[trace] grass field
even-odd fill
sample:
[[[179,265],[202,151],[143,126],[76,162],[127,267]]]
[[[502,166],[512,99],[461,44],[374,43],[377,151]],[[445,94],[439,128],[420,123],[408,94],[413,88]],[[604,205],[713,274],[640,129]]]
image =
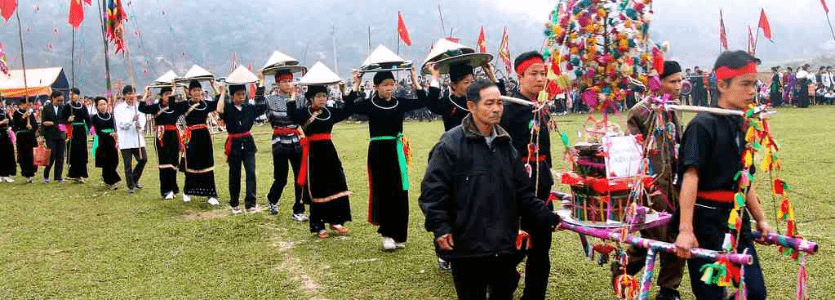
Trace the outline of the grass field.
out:
[[[350,236],[320,240],[309,233],[307,223],[291,222],[291,188],[286,188],[277,217],[267,212],[231,216],[228,205],[211,207],[200,197],[185,205],[181,200],[163,201],[159,195],[155,153],[149,150],[151,158],[142,181],[146,188],[134,195],[128,195],[123,185],[118,191],[105,191],[98,170],[92,167],[87,184],[24,184],[20,176],[14,184],[0,184],[0,298],[133,298],[150,299],[163,298],[382,299],[454,299],[451,275],[437,270],[431,234],[423,230],[423,216],[416,204],[428,153],[444,128],[440,122],[409,122],[405,134],[411,138],[415,157],[411,177],[409,236],[408,248],[391,253],[383,252],[375,229],[367,221],[367,181],[365,172],[368,135],[367,124],[343,123],[334,130],[335,142],[348,178],[354,222],[346,224],[352,230]],[[781,109],[771,122],[777,140],[781,143],[784,166],[782,177],[789,183],[801,234],[821,244],[821,251],[809,259],[811,299],[832,299],[835,294],[835,254],[829,246],[835,243],[835,211],[832,186],[835,182],[834,106],[804,109]],[[558,232],[553,241],[549,299],[614,299],[608,280],[608,269],[584,259],[575,233]],[[794,299],[797,264],[780,256],[775,248],[759,247],[771,299]],[[272,159],[268,149],[269,129],[261,126],[256,131],[259,205],[264,206],[264,196],[272,181]],[[221,202],[228,201],[227,170],[221,149],[225,136],[215,135],[216,176]],[[576,133],[585,119],[585,114],[557,117],[563,130]],[[774,218],[774,200],[764,185],[758,188],[770,220]],[[687,274],[681,290],[687,299],[692,299]]]

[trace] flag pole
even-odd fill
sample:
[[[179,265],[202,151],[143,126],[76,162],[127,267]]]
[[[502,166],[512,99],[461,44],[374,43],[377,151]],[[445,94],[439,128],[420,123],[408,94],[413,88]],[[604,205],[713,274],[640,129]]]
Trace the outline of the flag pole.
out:
[[[828,24],[833,38],[834,41],[835,39],[835,30],[833,30],[833,27],[827,12],[826,16]]]
[[[371,28],[372,27],[368,26],[368,55],[370,55],[371,49]]]
[[[446,31],[445,28],[443,16],[441,9],[441,5],[439,3],[438,5],[438,10],[440,18],[442,30],[442,35],[445,34]]]
[[[396,51],[398,55],[400,54],[399,49],[400,51],[400,46],[399,27],[399,21],[401,17],[401,14],[399,10],[398,12],[398,27],[396,27],[396,33],[397,49]]]
[[[74,57],[75,49],[76,29],[74,28],[72,32],[72,42],[71,61],[72,59],[71,68],[71,73],[72,87],[75,88],[75,62]]]
[[[106,97],[107,95],[109,105],[113,106],[114,105],[110,73],[109,57],[108,50],[108,45],[106,35],[106,31],[104,22],[104,18],[106,18],[106,0],[102,0],[101,2],[97,2],[97,4],[102,6],[101,9],[101,17],[99,18],[101,26],[103,42],[105,63],[105,70],[106,92]]]
[[[20,41],[21,58],[24,86],[24,100],[28,102],[28,86],[27,79],[25,62],[24,49],[22,35],[22,26],[19,15],[20,7],[14,11],[15,12],[18,23],[19,43]]]

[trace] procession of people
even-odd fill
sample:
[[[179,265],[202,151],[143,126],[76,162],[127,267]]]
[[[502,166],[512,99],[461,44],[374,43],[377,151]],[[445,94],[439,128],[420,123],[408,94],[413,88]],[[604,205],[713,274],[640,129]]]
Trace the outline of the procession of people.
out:
[[[93,160],[107,189],[117,189],[123,177],[128,193],[138,195],[148,154],[157,155],[160,196],[169,201],[181,192],[183,203],[202,196],[212,206],[220,205],[216,182],[228,184],[230,213],[258,212],[256,177],[256,137],[251,133],[257,119],[264,114],[273,130],[269,140],[273,169],[273,183],[264,194],[271,215],[277,214],[280,198],[291,199],[293,220],[309,223],[309,230],[316,238],[350,235],[347,223],[353,221],[350,200],[353,194],[347,182],[342,160],[334,142],[334,126],[355,114],[368,118],[369,142],[366,161],[368,181],[368,222],[377,228],[385,252],[406,247],[410,210],[409,191],[420,186],[418,205],[425,216],[425,229],[433,234],[440,267],[450,268],[458,299],[510,299],[518,285],[524,287],[522,299],[545,299],[551,268],[552,235],[561,222],[550,195],[554,185],[550,132],[556,125],[550,110],[504,101],[505,97],[537,103],[549,73],[542,53],[535,51],[522,52],[513,63],[518,85],[496,78],[488,55],[450,54],[449,48],[427,62],[421,70],[431,77],[427,85],[420,85],[417,68],[398,58],[368,57],[376,62],[353,71],[352,83],[338,87],[341,79],[321,63],[308,70],[290,59],[274,63],[257,75],[245,72],[207,83],[220,94],[214,99],[204,97],[203,82],[193,79],[161,85],[156,95],[147,87],[140,96],[130,84],[121,89],[121,100],[96,96],[92,112],[80,102],[81,91],[72,88],[66,104],[62,92],[54,91],[36,121],[28,99],[21,99],[14,110],[0,110],[0,181],[11,183],[18,172],[30,184],[38,171],[33,153],[40,144],[50,151],[43,173],[43,182],[63,182],[67,178],[79,184],[88,183],[88,154]],[[691,246],[720,250],[721,237],[728,229],[708,224],[724,220],[704,209],[713,209],[727,215],[727,195],[713,190],[732,190],[740,154],[723,151],[739,136],[738,119],[701,113],[682,131],[680,118],[674,111],[658,116],[649,102],[639,101],[629,112],[628,132],[647,136],[659,120],[673,132],[670,148],[651,154],[652,172],[659,180],[654,209],[674,214],[682,221],[641,233],[645,236],[677,245],[677,253],[662,256],[658,299],[679,299],[683,270]],[[757,95],[755,72],[759,60],[743,52],[725,52],[716,61],[717,106],[729,110],[744,110]],[[403,130],[407,113],[425,108],[442,117],[445,132],[429,154],[427,169],[420,184],[409,182],[409,171],[411,162],[408,135],[420,134]],[[666,61],[660,74],[661,92],[677,102],[686,76],[677,62]],[[229,167],[225,180],[215,177],[214,140],[209,121],[215,113],[225,126],[224,158]],[[765,299],[764,280],[756,262],[744,270],[749,299]],[[647,251],[632,247],[627,265],[612,264],[612,272],[638,273]],[[396,96],[396,71],[407,71],[415,98]],[[771,232],[752,193],[745,198],[761,232]],[[693,291],[699,299],[716,299],[722,292],[693,279]],[[775,105],[786,100],[777,89],[785,86],[775,67],[770,94]],[[146,151],[145,128],[152,128],[154,152]],[[706,261],[689,260],[689,271],[694,275]],[[516,267],[525,259],[525,279],[521,284]],[[363,90],[363,75],[373,73],[372,85]],[[342,96],[340,106],[331,103],[334,87]],[[801,88],[800,105],[808,104],[807,88]],[[750,239],[740,243],[756,258]],[[274,89],[267,89],[265,77],[274,76]],[[823,74],[823,86],[832,86],[833,78]],[[449,77],[449,88],[441,89],[442,76]],[[118,175],[119,157],[123,157],[123,176]],[[182,191],[178,183],[178,172],[184,172]],[[288,183],[295,193],[282,195]],[[800,85],[814,76],[804,73]],[[93,136],[92,148],[88,151],[88,134]],[[473,71],[479,67],[484,73],[480,77]],[[307,87],[301,95],[296,86]],[[304,73],[297,81],[294,73]]]

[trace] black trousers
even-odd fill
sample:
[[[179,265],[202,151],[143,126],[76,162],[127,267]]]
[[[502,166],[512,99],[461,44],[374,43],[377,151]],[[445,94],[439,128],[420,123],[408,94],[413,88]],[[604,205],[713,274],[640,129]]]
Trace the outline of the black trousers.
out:
[[[256,206],[256,182],[255,159],[255,152],[248,152],[241,155],[230,154],[228,158],[229,168],[229,180],[230,206],[235,207],[239,206],[239,201],[241,185],[241,164],[244,168],[246,173],[246,181],[245,208],[251,208]]]
[[[51,153],[49,163],[45,168],[43,178],[48,180],[50,171],[54,166],[54,180],[61,180],[63,171],[64,162],[65,158],[66,144],[64,139],[52,139],[50,140],[46,140],[46,146],[51,149]]]
[[[274,147],[272,151],[274,171],[274,180],[267,197],[271,204],[277,204],[281,197],[285,186],[288,182],[288,178],[289,168],[292,167],[294,176],[292,182],[295,192],[295,201],[292,208],[294,214],[303,214],[305,210],[302,198],[303,188],[296,183],[296,179],[298,175],[301,163],[301,154],[294,151],[289,151],[285,149],[277,149],[278,147]]]
[[[457,295],[459,300],[480,300],[487,299],[487,293],[489,288],[490,300],[506,300],[511,299],[515,289],[517,257],[500,257],[477,258],[464,258],[451,261],[453,280]]]
[[[147,163],[147,155],[145,147],[139,148],[121,149],[121,154],[124,164],[126,181],[128,189],[135,188],[141,177],[146,163]],[[136,158],[137,163],[135,167],[132,166],[132,158]]]
[[[526,300],[533,299],[545,299],[550,271],[551,266],[549,253],[551,246],[553,233],[548,226],[544,226],[540,224],[534,224],[528,220],[522,219],[521,228],[531,235],[532,248],[525,251],[527,258],[525,265],[525,283],[522,298]],[[540,182],[537,188],[537,198],[543,201],[548,201],[552,184],[552,181],[540,178]],[[548,167],[541,168],[539,169],[543,177]],[[547,207],[553,211],[553,204],[548,202]],[[536,171],[531,178],[536,178]]]

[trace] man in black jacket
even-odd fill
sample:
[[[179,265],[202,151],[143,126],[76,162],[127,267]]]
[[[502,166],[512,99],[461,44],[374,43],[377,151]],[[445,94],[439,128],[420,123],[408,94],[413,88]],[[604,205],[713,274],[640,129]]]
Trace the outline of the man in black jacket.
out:
[[[459,299],[486,299],[487,287],[491,287],[490,299],[510,299],[515,288],[516,276],[515,267],[519,260],[519,250],[526,242],[518,236],[520,216],[524,216],[541,228],[555,228],[559,220],[535,195],[533,186],[528,178],[520,157],[510,142],[510,136],[499,124],[503,109],[499,90],[496,85],[485,80],[478,80],[467,89],[467,108],[472,113],[464,118],[461,125],[445,133],[430,153],[429,163],[421,187],[420,206],[426,217],[425,228],[434,233],[440,257],[452,262],[452,274]],[[531,247],[529,239],[526,246]]]
[[[42,129],[41,136],[44,138],[47,148],[51,149],[51,153],[48,165],[44,168],[43,182],[48,184],[50,170],[54,165],[54,181],[58,183],[63,182],[62,176],[66,146],[65,144],[66,132],[60,129],[60,125],[67,121],[60,118],[62,117],[64,108],[63,106],[64,96],[60,91],[53,91],[51,95],[51,101],[44,106],[41,113]]]

